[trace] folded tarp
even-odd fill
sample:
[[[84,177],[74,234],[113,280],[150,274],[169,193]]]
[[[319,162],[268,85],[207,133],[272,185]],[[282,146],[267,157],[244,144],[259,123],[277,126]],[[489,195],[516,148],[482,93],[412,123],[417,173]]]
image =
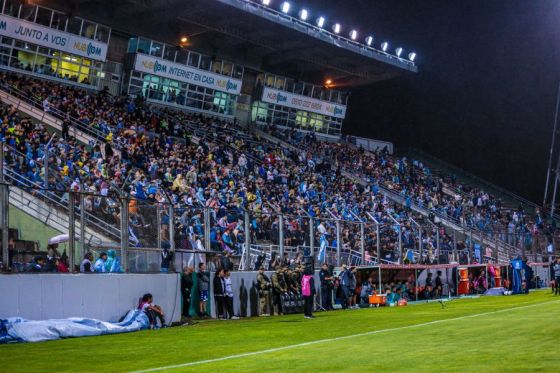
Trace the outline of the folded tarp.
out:
[[[17,342],[35,342],[74,337],[92,336],[132,332],[148,328],[149,322],[145,313],[139,310],[130,310],[121,322],[117,323],[106,322],[94,319],[82,318],[53,319],[38,321],[30,321],[20,318],[9,318],[5,320],[0,320],[0,343]]]

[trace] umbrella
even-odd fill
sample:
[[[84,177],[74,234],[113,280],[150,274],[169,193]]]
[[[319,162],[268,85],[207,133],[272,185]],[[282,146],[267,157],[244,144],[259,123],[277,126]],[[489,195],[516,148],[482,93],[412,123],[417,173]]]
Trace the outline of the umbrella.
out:
[[[49,245],[54,244],[58,244],[67,242],[69,239],[69,235],[67,234],[61,234],[50,238],[48,241],[48,243]]]

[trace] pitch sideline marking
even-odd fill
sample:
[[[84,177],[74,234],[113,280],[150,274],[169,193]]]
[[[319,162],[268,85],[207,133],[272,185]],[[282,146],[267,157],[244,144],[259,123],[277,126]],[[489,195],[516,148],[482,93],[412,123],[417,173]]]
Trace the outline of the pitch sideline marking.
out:
[[[151,372],[174,369],[211,363],[240,358],[270,353],[318,344],[371,335],[420,327],[442,323],[451,321],[455,321],[494,314],[541,306],[560,302],[560,300],[544,302],[518,307],[513,307],[505,309],[470,315],[467,315],[453,318],[436,320],[428,322],[392,328],[371,331],[349,335],[323,339],[267,349],[210,359],[160,367],[153,368],[135,371],[132,373],[140,373]]]

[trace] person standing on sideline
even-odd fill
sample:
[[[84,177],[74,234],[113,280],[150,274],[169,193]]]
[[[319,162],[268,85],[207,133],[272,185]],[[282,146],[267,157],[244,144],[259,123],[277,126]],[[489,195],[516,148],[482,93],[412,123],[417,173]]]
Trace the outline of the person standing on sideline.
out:
[[[329,269],[327,263],[324,263],[320,272],[319,271],[319,275],[321,286],[321,305],[324,310],[328,311],[333,309],[332,300],[333,278],[332,274]]]
[[[186,320],[186,324],[190,324],[190,315],[191,295],[193,284],[192,274],[194,270],[192,267],[184,266],[181,278],[182,306],[182,315]]]
[[[204,317],[208,317],[207,308],[208,295],[209,287],[209,281],[210,283],[209,277],[206,271],[205,263],[199,263],[199,269],[197,275],[199,294],[199,316]]]
[[[556,264],[554,265],[555,285],[555,295],[560,295],[560,258],[558,259],[556,259]]]
[[[216,307],[216,317],[219,319],[225,319],[224,306],[224,278],[223,280],[224,274],[224,269],[218,269],[215,273],[213,280],[213,290]]]
[[[314,283],[313,272],[311,269],[306,269],[302,278],[301,283],[302,294],[304,301],[304,317],[308,319],[315,317],[312,314],[314,302],[314,297],[316,292]]]
[[[234,314],[234,305],[233,307],[234,294],[230,274],[230,270],[224,270],[224,275],[223,279],[224,287],[224,293],[225,313],[225,317],[229,319],[236,320],[240,318]]]
[[[270,316],[269,310],[270,304],[270,295],[271,283],[264,270],[265,268],[261,266],[258,273],[257,278],[257,283],[259,294],[260,312],[259,316]]]

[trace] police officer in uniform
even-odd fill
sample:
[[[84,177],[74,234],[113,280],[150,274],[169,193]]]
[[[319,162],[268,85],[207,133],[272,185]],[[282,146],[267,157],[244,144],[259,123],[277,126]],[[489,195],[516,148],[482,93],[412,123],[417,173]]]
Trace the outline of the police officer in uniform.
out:
[[[280,266],[277,266],[276,271],[272,275],[272,279],[271,277],[272,282],[273,294],[273,302],[274,314],[283,314],[282,305],[282,296],[287,293],[287,289],[285,280],[283,270]]]
[[[265,274],[263,266],[261,266],[257,275],[257,284],[259,293],[260,311],[260,316],[270,316],[268,309],[269,309],[270,305],[270,296],[271,282],[267,275]]]

